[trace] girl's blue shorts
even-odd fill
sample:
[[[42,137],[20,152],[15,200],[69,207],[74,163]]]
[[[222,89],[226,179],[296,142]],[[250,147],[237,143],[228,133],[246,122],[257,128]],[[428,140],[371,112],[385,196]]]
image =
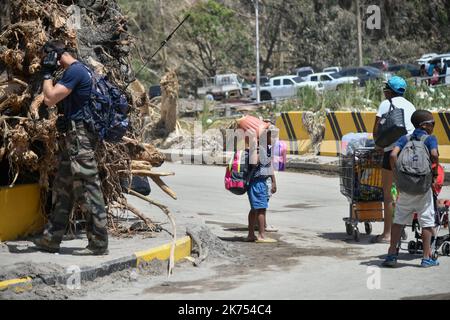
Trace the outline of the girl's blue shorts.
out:
[[[260,179],[256,179],[250,182],[249,188],[248,188],[247,192],[250,204],[252,210],[263,209],[267,209],[268,207],[269,200],[268,187],[266,182],[267,178],[262,178]]]

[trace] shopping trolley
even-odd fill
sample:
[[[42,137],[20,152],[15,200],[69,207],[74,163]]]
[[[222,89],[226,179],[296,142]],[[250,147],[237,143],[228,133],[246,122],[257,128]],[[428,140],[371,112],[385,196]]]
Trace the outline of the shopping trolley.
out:
[[[352,235],[355,241],[360,241],[360,232],[358,226],[359,223],[364,223],[366,234],[369,235],[372,233],[372,222],[383,222],[383,203],[382,170],[383,154],[373,148],[360,148],[355,150],[352,154],[340,156],[340,186],[341,192],[349,201],[349,217],[344,218],[347,235]]]

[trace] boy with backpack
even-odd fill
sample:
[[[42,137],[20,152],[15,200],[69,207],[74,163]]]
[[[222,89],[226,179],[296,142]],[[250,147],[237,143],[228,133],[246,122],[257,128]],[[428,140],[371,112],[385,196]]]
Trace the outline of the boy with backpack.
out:
[[[431,239],[434,233],[435,221],[435,210],[432,189],[432,185],[438,175],[438,167],[439,159],[437,138],[432,135],[435,122],[433,116],[429,111],[423,110],[419,110],[413,113],[411,120],[416,129],[411,135],[401,137],[396,144],[391,154],[390,159],[391,166],[394,170],[394,176],[397,187],[399,190],[399,197],[396,204],[394,222],[392,229],[390,245],[387,257],[383,263],[383,267],[396,267],[397,263],[397,245],[400,240],[402,231],[405,225],[411,222],[416,211],[419,216],[419,221],[422,228],[423,252],[423,258],[421,262],[421,267],[431,267],[440,265],[438,261],[432,259],[431,244]],[[432,164],[435,164],[434,169],[432,169]]]
[[[270,197],[277,191],[276,179],[275,179],[273,163],[273,149],[271,145],[273,129],[264,129],[263,135],[258,138],[255,130],[250,130],[245,142],[246,147],[245,150],[235,151],[234,155],[226,169],[225,181],[225,188],[236,195],[248,194],[251,209],[248,214],[249,232],[246,242],[261,242],[268,243],[277,241],[265,237],[265,232],[275,232],[279,230],[267,225],[266,218],[266,211]],[[259,230],[259,236],[255,237],[255,230]],[[267,140],[262,138],[267,136]]]

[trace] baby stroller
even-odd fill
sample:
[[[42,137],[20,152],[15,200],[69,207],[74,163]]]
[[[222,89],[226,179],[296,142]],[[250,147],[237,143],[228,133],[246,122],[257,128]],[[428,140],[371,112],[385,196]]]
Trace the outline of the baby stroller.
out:
[[[450,256],[450,228],[448,234],[443,236],[438,236],[442,228],[449,228],[448,221],[449,212],[450,204],[450,200],[446,200],[436,209],[436,231],[435,235],[432,239],[432,243],[431,245],[433,254],[432,258],[436,260],[439,255],[439,250],[443,256]],[[417,214],[415,214],[411,227],[414,234],[414,240],[411,240],[408,244],[408,252],[411,254],[417,254],[423,252],[422,234],[420,232],[420,227],[418,219]]]
[[[446,256],[450,256],[450,235],[449,216],[450,200],[438,200],[438,196],[442,189],[445,174],[443,169],[440,165],[438,169],[439,174],[436,182],[433,186],[433,193],[436,216],[436,226],[435,235],[432,239],[431,243],[432,253],[432,257],[435,261],[438,258],[440,250],[442,255]],[[421,229],[419,222],[417,212],[414,216],[411,227],[412,231],[414,234],[414,240],[409,241],[407,249],[410,254],[419,254],[423,253],[423,247]],[[448,228],[449,233],[443,236],[438,236],[442,228]],[[401,243],[400,241],[398,248],[400,250]]]

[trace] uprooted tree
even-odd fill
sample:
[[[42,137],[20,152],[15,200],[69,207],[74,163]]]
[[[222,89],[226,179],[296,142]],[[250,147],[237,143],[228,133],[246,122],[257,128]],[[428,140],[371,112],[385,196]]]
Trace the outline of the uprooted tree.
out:
[[[132,44],[132,37],[128,34],[126,17],[122,15],[116,1],[58,0],[0,0],[0,184],[11,185],[21,182],[37,181],[42,188],[43,199],[47,198],[51,191],[53,177],[57,167],[58,133],[55,126],[58,110],[57,106],[49,108],[43,104],[41,68],[41,49],[47,40],[57,39],[63,41],[67,46],[75,49],[77,58],[91,67],[98,73],[107,74],[110,80],[125,91],[130,105],[130,129],[121,143],[113,144],[102,142],[96,153],[105,201],[107,205],[110,230],[116,232],[122,231],[118,225],[121,212],[130,211],[143,220],[151,232],[155,226],[150,219],[128,203],[123,193],[134,195],[162,209],[168,215],[174,227],[173,220],[167,207],[155,201],[129,190],[129,186],[124,188],[123,180],[130,182],[133,175],[149,177],[171,197],[176,198],[175,194],[160,178],[172,173],[153,172],[152,168],[161,166],[165,159],[154,146],[142,142],[140,135],[143,125],[142,110],[148,110],[146,93],[133,91],[136,86],[128,57]]]

